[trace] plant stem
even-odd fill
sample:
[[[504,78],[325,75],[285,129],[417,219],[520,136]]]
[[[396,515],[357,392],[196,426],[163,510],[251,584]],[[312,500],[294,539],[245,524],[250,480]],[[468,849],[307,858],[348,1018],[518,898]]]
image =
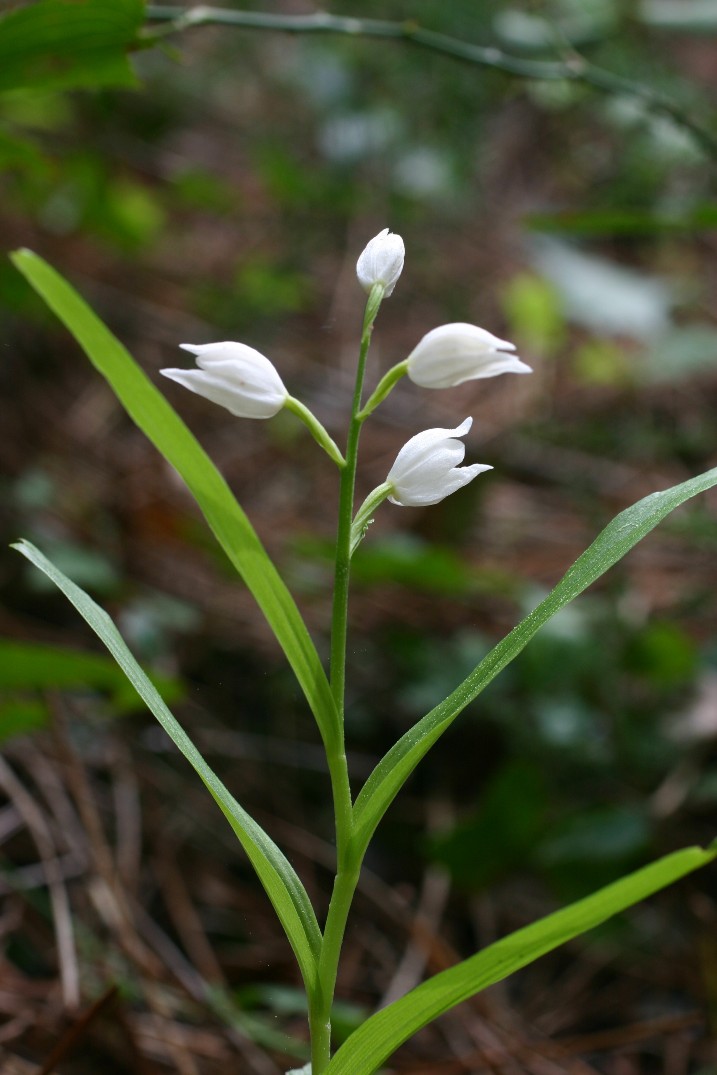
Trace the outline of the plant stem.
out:
[[[335,703],[343,723],[344,705],[349,581],[351,552],[351,535],[358,450],[362,422],[359,416],[360,412],[367,353],[370,345],[373,323],[382,295],[382,289],[374,287],[367,302],[362,334],[345,458],[345,466],[342,471],[339,499],[339,515],[336,548],[331,641],[330,684]]]
[[[340,865],[335,880],[325,927],[318,973],[321,989],[314,1017],[310,1022],[311,1030],[312,1075],[322,1075],[330,1059],[331,1033],[331,1011],[342,944],[347,921],[360,871],[361,859],[354,856],[347,856],[348,862]]]
[[[360,869],[360,857],[352,852],[353,824],[352,805],[344,741],[346,658],[348,607],[353,511],[359,439],[362,425],[360,414],[366,362],[374,320],[383,296],[383,286],[374,285],[366,305],[345,457],[340,486],[331,637],[330,684],[338,715],[338,735],[326,747],[333,788],[336,823],[337,872],[324,931],[318,970],[318,985],[315,995],[308,998],[312,1056],[312,1075],[321,1075],[330,1060],[331,1030],[331,1011],[341,948],[347,920]]]

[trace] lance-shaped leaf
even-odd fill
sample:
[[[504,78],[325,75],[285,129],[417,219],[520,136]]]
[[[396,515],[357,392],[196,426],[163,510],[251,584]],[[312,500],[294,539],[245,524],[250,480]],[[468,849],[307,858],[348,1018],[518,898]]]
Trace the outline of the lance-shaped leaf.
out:
[[[666,516],[685,501],[717,484],[717,468],[661,492],[650,494],[615,517],[573,565],[551,593],[505,638],[500,642],[453,692],[406,733],[376,766],[357,798],[354,809],[356,855],[362,854],[384,813],[416,765],[461,712],[520,652],[543,625],[619,560]]]
[[[426,981],[397,1001],[372,1016],[356,1030],[338,1051],[326,1069],[325,1075],[372,1075],[399,1046],[415,1033],[446,1011],[570,940],[582,934],[717,857],[717,847],[708,850],[692,847],[671,854],[573,904],[505,937],[468,959]]]
[[[22,87],[46,91],[81,87],[134,86],[137,80],[127,57],[128,50],[136,45],[145,10],[144,0],[39,0],[34,4],[8,11],[0,16],[0,91]]]
[[[184,480],[219,542],[257,601],[287,657],[316,719],[325,742],[338,732],[336,710],[326,676],[316,650],[294,601],[247,518],[220,473],[168,402],[142,371],[127,351],[72,287],[45,260],[24,249],[11,255],[14,264],[73,335],[93,364],[106,379],[130,416]]]
[[[131,653],[110,616],[30,543],[24,540],[12,545],[54,582],[79,612],[111,653],[135,689],[172,740],[200,777],[229,822],[247,854],[281,921],[298,961],[308,991],[315,987],[316,963],[321,943],[321,935],[313,909],[303,885],[285,856],[264,831],[238,803],[208,765],[163,701],[158,692]]]

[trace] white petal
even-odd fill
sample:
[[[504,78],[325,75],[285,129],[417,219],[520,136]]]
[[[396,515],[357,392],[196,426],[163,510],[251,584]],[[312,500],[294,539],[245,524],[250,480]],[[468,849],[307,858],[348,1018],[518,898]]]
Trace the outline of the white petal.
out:
[[[473,421],[472,417],[467,417],[459,426],[453,429],[435,428],[424,431],[414,436],[402,447],[388,476],[388,480],[392,480],[398,473],[402,473],[405,468],[412,467],[416,461],[420,461],[426,457],[436,445],[451,438],[465,436],[471,428]]]
[[[400,451],[387,477],[392,487],[389,499],[392,503],[402,506],[425,506],[437,503],[470,481],[480,473],[492,468],[483,464],[473,464],[467,467],[458,466],[465,456],[465,445],[455,437],[464,436],[472,426],[472,418],[468,418],[454,429],[430,429],[418,434],[409,440]]]
[[[440,485],[413,490],[409,496],[399,499],[392,495],[388,498],[390,502],[398,506],[422,507],[435,505],[470,482],[479,474],[494,468],[490,465],[478,464],[473,464],[463,467],[455,468],[446,475]]]
[[[286,392],[282,395],[275,392],[258,391],[255,387],[234,383],[231,372],[215,367],[210,370],[163,369],[159,372],[199,395],[225,408],[238,417],[265,419],[272,417],[282,408],[286,399]]]
[[[381,283],[385,289],[384,293],[386,297],[392,293],[403,268],[405,253],[403,239],[386,228],[369,242],[359,257],[356,268],[358,279],[365,291],[370,292],[374,284]]]
[[[523,373],[531,372],[530,368],[515,355],[507,353],[515,350],[514,344],[504,341],[478,326],[465,323],[453,323],[438,327],[426,334],[410,354],[407,361],[409,378],[422,387],[433,388],[444,388],[453,387],[469,380],[495,376],[506,372]]]
[[[289,395],[275,367],[264,355],[247,345],[230,341],[208,344],[181,344],[181,348],[195,354],[198,368],[194,370],[167,369],[160,372],[200,395],[224,407],[236,416],[263,419],[273,417],[284,405]]]

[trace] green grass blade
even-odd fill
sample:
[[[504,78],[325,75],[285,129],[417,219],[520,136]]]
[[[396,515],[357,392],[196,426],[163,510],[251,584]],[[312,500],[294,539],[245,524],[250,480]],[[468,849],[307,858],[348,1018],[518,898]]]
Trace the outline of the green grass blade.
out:
[[[24,249],[11,255],[14,264],[72,334],[100,373],[104,376],[131,417],[185,481],[219,542],[257,601],[286,655],[316,719],[325,742],[335,734],[337,726],[336,710],[325,673],[314,645],[293,599],[263,547],[256,533],[220,473],[173,409],[138,366],[126,350],[72,287],[44,259]]]
[[[365,849],[377,825],[403,784],[420,760],[466,706],[517,656],[536,633],[550,618],[582,592],[619,560],[666,516],[685,501],[717,484],[717,467],[667,490],[649,495],[616,516],[572,566],[551,593],[499,643],[454,691],[407,732],[376,766],[357,798],[354,811],[357,854]]]
[[[287,859],[264,831],[240,806],[207,764],[165,704],[158,692],[131,653],[111,618],[86,593],[63,574],[32,544],[23,540],[13,546],[50,578],[76,608],[111,653],[135,689],[175,744],[195,770],[228,820],[248,856],[274,907],[295,953],[308,990],[313,990],[316,976],[316,963],[321,942],[321,935],[313,909],[303,886]]]
[[[370,1017],[337,1052],[327,1067],[325,1075],[371,1075],[408,1038],[446,1011],[568,941],[582,934],[717,857],[717,848],[706,850],[692,847],[671,854],[575,903],[503,938],[472,957],[428,980],[391,1005]]]

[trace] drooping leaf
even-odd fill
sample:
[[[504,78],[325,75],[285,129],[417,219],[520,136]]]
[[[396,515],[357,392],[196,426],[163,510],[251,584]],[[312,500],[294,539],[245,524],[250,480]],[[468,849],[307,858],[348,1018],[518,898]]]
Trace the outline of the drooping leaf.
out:
[[[313,989],[316,975],[316,962],[321,942],[321,935],[312,906],[300,880],[284,855],[264,831],[238,803],[208,765],[163,701],[156,689],[134,658],[109,615],[82,590],[63,574],[37,549],[28,541],[20,541],[13,546],[53,581],[75,607],[111,653],[135,689],[169,736],[198,774],[229,822],[247,854],[275,909],[297,958],[308,991]]]
[[[326,1075],[372,1075],[397,1048],[415,1033],[443,1013],[554,949],[604,922],[611,917],[715,859],[717,846],[706,850],[694,847],[681,850],[619,880],[585,898],[503,938],[470,958],[426,981],[397,1001],[370,1017],[337,1052],[326,1069]]]
[[[73,335],[100,373],[105,377],[130,416],[185,481],[220,544],[254,596],[284,651],[313,712],[325,742],[337,732],[336,712],[328,682],[318,655],[294,600],[263,547],[255,531],[218,470],[164,397],[138,366],[127,351],[72,287],[44,260],[29,251],[19,251],[11,256],[15,265]]]
[[[690,498],[717,485],[717,467],[664,491],[649,495],[617,515],[578,559],[550,594],[494,648],[453,692],[407,732],[377,765],[357,798],[354,810],[357,848],[365,849],[379,821],[401,787],[420,760],[460,713],[521,651],[543,625],[619,560],[666,516]]]
[[[33,4],[7,12],[0,16],[0,91],[31,88],[44,91],[61,89],[137,85],[137,80],[127,56],[128,50],[136,41],[144,16],[145,0],[41,0]]]

